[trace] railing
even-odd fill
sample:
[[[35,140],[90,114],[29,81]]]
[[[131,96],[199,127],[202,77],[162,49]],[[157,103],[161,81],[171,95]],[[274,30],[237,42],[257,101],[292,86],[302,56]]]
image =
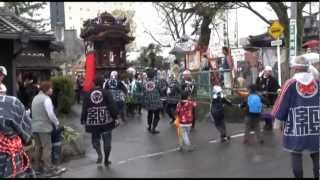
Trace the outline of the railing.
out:
[[[213,87],[213,85],[221,85],[225,94],[232,94],[232,88],[233,90],[232,83],[233,79],[231,77],[231,71],[230,69],[226,69],[224,70],[217,70],[203,71],[193,72],[191,73],[192,77],[195,81],[195,87],[197,91],[196,97],[196,100],[202,103],[210,103]],[[230,78],[228,79],[224,78],[225,74],[226,73],[230,74]]]

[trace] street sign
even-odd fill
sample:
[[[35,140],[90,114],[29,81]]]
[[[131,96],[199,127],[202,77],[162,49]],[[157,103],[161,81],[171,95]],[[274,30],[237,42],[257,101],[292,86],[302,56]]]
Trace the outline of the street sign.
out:
[[[275,41],[271,41],[271,46],[281,46],[282,44],[282,40],[273,40]]]
[[[289,46],[290,52],[290,56],[296,56],[296,19],[290,19],[290,37],[289,35],[290,41]]]
[[[283,26],[278,22],[280,21],[274,21],[268,29],[268,32],[270,36],[274,39],[276,39],[280,38],[280,37],[282,34],[284,30]]]

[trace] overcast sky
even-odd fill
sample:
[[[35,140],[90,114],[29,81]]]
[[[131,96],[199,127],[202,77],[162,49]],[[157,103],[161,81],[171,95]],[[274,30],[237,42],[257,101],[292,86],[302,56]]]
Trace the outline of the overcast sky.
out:
[[[134,19],[137,25],[135,42],[137,47],[147,46],[150,43],[154,43],[151,37],[145,33],[144,34],[145,27],[152,32],[155,37],[165,44],[169,43],[172,44],[170,37],[162,35],[164,31],[162,27],[162,23],[156,11],[151,2],[121,2],[121,8],[135,10],[135,15]],[[268,24],[267,24],[254,14],[248,10],[244,9],[237,9],[238,23],[238,38],[248,37],[250,35],[256,35],[264,33],[267,31]],[[268,19],[275,19],[277,18],[275,14],[271,9],[265,2],[254,2],[253,5],[257,11],[264,15]],[[229,37],[232,38],[235,31],[236,19],[236,15],[235,10],[231,10],[228,15]],[[85,3],[84,7],[102,6],[111,7],[116,3],[112,2],[82,2]],[[50,13],[49,2],[45,9],[40,11],[41,16],[45,18],[50,18]],[[80,14],[67,14],[64,16],[68,17],[70,16],[75,17],[80,16]],[[69,6],[73,2],[67,2]],[[80,4],[80,1],[75,3]],[[79,32],[80,27],[78,27]],[[219,35],[222,36],[222,33]]]
[[[150,37],[144,34],[144,27],[146,27],[156,35],[160,36],[162,31],[161,26],[162,22],[159,18],[155,8],[152,6],[152,2],[131,2],[128,7],[124,1],[123,8],[127,9],[131,9],[135,10],[135,20],[137,24],[137,38],[136,40],[138,45],[141,46],[153,41]],[[238,9],[238,15],[239,37],[246,37],[249,35],[255,35],[265,32],[268,25],[264,22],[258,17],[249,11],[245,9]],[[270,19],[275,19],[276,17],[272,10],[270,8],[266,8],[266,3],[262,2],[256,2],[254,7],[260,12]],[[236,21],[234,10],[229,13],[229,26],[231,32],[235,23],[235,19]],[[49,18],[50,14],[49,7],[48,5],[44,10],[42,10],[43,17]],[[97,4],[94,2],[86,3],[86,6],[90,6],[90,4]],[[107,5],[109,3],[111,4],[112,2],[103,2]],[[80,15],[78,14],[72,14],[75,17]],[[161,37],[165,40],[167,38]],[[69,1],[68,4],[72,4]],[[69,17],[70,15],[65,14]]]
[[[169,42],[172,44],[170,37],[162,35],[164,31],[162,27],[162,23],[157,13],[156,9],[152,6],[152,2],[135,2],[128,4],[124,2],[122,8],[127,9],[131,9],[135,10],[135,20],[137,25],[135,42],[138,48],[144,46],[146,46],[150,43],[154,43],[151,37],[145,33],[144,34],[145,27],[152,32],[155,37],[165,44]],[[255,35],[264,33],[267,29],[268,25],[264,22],[258,17],[249,11],[245,9],[238,9],[238,38],[246,37],[250,35]],[[269,19],[275,19],[276,17],[272,10],[266,8],[266,3],[262,2],[256,2],[255,5],[256,9],[263,14]],[[228,23],[230,36],[232,36],[235,30],[236,18],[235,11],[233,10],[229,12],[229,19]],[[49,6],[41,11],[42,16],[49,19],[50,13]],[[97,2],[85,3],[85,7],[96,6]],[[69,16],[77,17],[80,14],[66,14],[66,17]],[[108,3],[112,4],[112,2],[103,2],[108,7]],[[68,5],[73,3],[69,2],[68,1]],[[222,34],[219,35],[222,37]]]

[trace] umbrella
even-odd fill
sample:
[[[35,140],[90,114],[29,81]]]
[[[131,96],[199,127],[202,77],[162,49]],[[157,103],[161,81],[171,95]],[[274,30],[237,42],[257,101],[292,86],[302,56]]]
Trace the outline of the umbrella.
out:
[[[318,46],[319,46],[320,42],[319,40],[310,40],[308,41],[303,44],[303,48],[314,48]]]

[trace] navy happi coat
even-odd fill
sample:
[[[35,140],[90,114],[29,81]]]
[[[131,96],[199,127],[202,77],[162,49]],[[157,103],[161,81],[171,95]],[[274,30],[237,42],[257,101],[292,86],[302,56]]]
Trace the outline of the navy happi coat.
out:
[[[298,73],[291,79],[290,79],[283,85],[281,94],[279,95],[273,108],[272,115],[284,123],[283,141],[283,145],[285,149],[291,152],[300,152],[304,151],[315,152],[319,152],[320,119],[320,97],[319,82],[311,77],[309,73]]]

